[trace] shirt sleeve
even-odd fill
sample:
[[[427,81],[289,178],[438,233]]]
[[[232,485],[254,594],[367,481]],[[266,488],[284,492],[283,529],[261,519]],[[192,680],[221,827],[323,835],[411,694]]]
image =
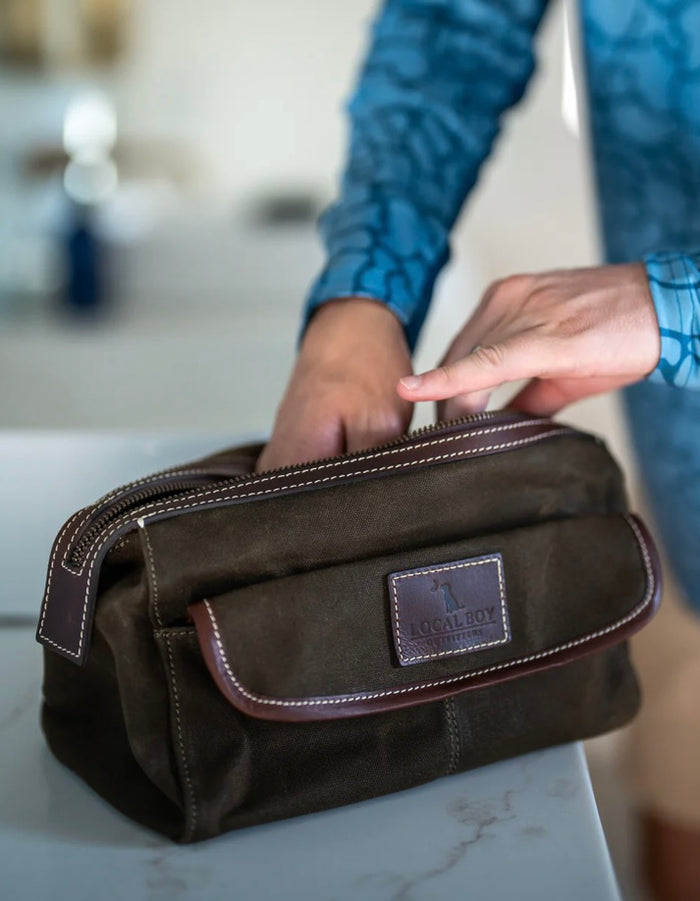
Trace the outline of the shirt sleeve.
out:
[[[327,300],[351,296],[365,296],[385,302],[404,324],[410,344],[414,344],[427,311],[435,279],[449,257],[448,234],[497,134],[502,113],[519,100],[534,69],[533,37],[549,0],[386,0],[373,29],[373,39],[354,95],[350,103],[351,134],[349,155],[337,202],[321,217],[320,228],[327,252],[327,262],[312,289],[305,308],[304,328],[316,307]]]
[[[661,350],[659,362],[649,377],[649,381],[666,383],[678,387],[700,388],[700,252],[688,254],[674,253],[653,254],[644,259],[661,335]]]

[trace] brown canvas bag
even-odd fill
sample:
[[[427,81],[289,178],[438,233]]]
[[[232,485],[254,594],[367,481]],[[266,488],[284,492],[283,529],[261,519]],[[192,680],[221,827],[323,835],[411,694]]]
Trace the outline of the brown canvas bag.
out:
[[[659,570],[653,545],[642,523],[628,512],[620,470],[599,439],[546,419],[496,412],[429,428],[372,450],[261,474],[252,474],[260,446],[238,448],[122,486],[70,519],[55,540],[37,635],[46,648],[42,724],[52,752],[123,813],[179,841],[197,841],[232,829],[336,806],[397,790],[524,752],[601,733],[629,721],[640,702],[625,640],[653,616],[659,593]]]

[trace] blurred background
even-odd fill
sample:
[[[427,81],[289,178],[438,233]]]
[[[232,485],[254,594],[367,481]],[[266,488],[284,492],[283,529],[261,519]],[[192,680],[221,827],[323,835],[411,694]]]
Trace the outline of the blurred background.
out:
[[[159,429],[230,431],[231,436],[268,431],[293,358],[301,303],[322,257],[313,226],[319,210],[331,200],[343,158],[345,123],[342,109],[363,51],[375,0],[264,0],[0,0],[0,369],[0,423],[6,429]],[[511,116],[454,235],[453,261],[443,276],[418,353],[418,367],[433,365],[490,280],[513,272],[594,263],[598,255],[584,127],[578,128],[576,54],[567,51],[563,2],[551,9],[539,39],[539,68],[524,102]],[[588,747],[599,804],[626,898],[639,898],[635,866],[634,820],[613,766],[618,751],[614,737]],[[636,481],[616,400],[600,398],[578,405],[564,418],[603,434],[626,463],[634,495]],[[427,408],[418,414],[419,424],[432,416]]]
[[[5,426],[230,428],[234,432],[268,429],[294,353],[300,306],[321,259],[313,223],[318,212],[332,197],[343,158],[345,123],[343,111],[365,43],[375,0],[268,0],[261,4],[229,0],[0,0],[0,321],[0,420]],[[541,35],[539,72],[524,103],[512,117],[454,238],[455,262],[440,283],[438,298],[421,347],[420,359],[432,363],[489,280],[514,271],[592,262],[596,255],[585,150],[561,113],[565,89],[562,9],[554,8]]]

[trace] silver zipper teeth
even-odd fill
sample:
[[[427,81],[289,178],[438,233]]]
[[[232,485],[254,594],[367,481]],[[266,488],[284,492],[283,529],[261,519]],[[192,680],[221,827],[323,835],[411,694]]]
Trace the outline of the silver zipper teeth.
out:
[[[348,454],[334,455],[306,461],[302,464],[295,464],[261,472],[260,475],[271,476],[293,471],[301,465],[305,467],[323,465],[342,460],[351,460],[355,457],[367,454],[372,454],[403,445],[432,433],[439,432],[458,425],[464,425],[497,418],[503,415],[502,411],[487,411],[481,413],[471,414],[434,424],[422,427],[407,434],[378,445]],[[245,477],[250,477],[248,473]]]

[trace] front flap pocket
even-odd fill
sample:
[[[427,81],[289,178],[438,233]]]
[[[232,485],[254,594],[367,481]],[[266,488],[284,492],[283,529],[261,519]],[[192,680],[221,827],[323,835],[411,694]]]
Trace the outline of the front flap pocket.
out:
[[[249,715],[274,720],[300,721],[361,715],[429,701],[557,665],[626,639],[653,615],[658,598],[659,578],[654,548],[639,520],[622,515],[563,519],[437,546],[407,549],[392,554],[247,585],[190,606],[205,661],[219,689],[236,708]]]

